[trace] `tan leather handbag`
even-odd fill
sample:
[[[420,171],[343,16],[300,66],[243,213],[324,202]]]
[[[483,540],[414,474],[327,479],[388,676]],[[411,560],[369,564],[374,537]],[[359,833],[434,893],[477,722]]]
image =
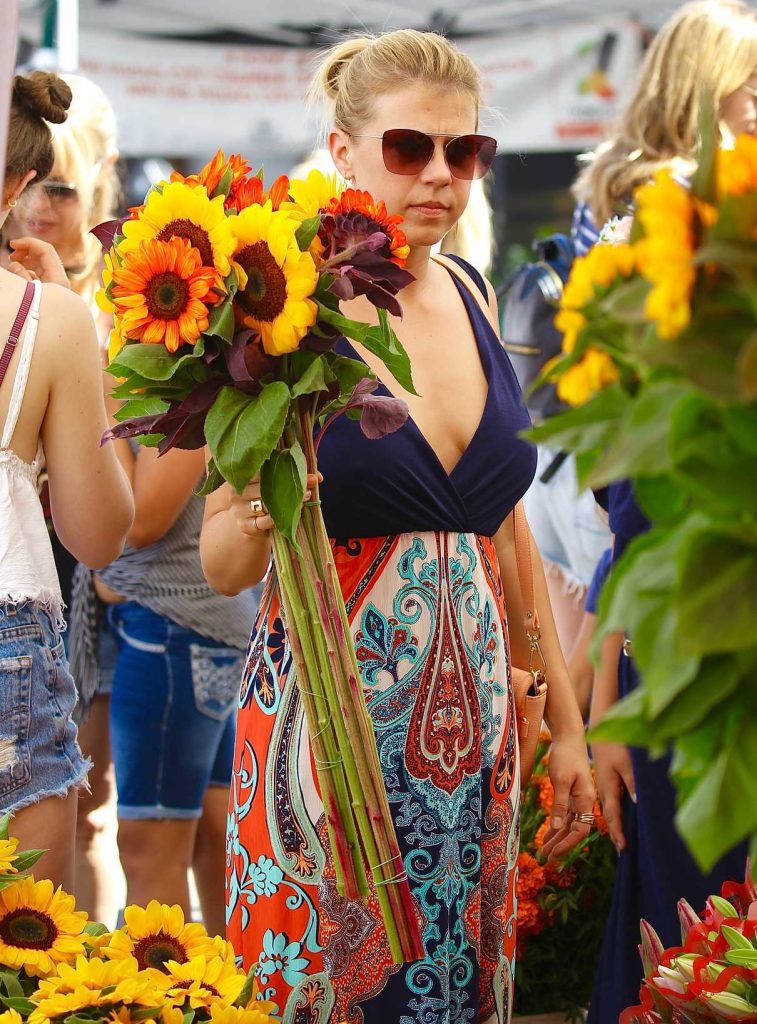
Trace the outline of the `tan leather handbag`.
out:
[[[511,664],[511,678],[515,703],[520,760],[520,788],[525,788],[533,772],[547,697],[547,674],[546,665],[540,646],[541,635],[534,594],[534,584],[529,531],[521,503],[513,509],[512,519],[517,570],[525,617],[524,626],[529,645],[529,661],[527,669]],[[444,267],[464,285],[477,302],[498,335],[494,312],[473,281],[456,262],[441,255],[433,255],[432,259]]]

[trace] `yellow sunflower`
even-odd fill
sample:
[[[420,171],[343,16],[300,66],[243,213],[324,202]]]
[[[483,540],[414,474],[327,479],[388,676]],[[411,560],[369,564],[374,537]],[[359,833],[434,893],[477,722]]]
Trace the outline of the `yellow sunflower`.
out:
[[[716,179],[718,195],[721,200],[730,195],[738,195],[757,190],[757,138],[750,135],[743,134],[737,136],[733,148],[729,150],[719,149],[716,158]]]
[[[155,1010],[154,1016],[144,1019],[142,1008],[135,1008],[131,1006],[122,1006],[111,1011],[105,1021],[109,1024],[183,1024],[183,1012],[171,1006],[165,1006]]]
[[[277,1017],[272,1016],[275,1009],[274,1001],[258,1000],[244,1008],[229,1007],[217,1002],[210,1007],[210,1016],[211,1024],[276,1024]]]
[[[134,957],[141,970],[152,968],[163,970],[166,963],[172,961],[181,964],[197,956],[214,956],[213,941],[200,923],[185,923],[184,914],[179,905],[166,906],[153,899],[145,908],[130,905],[124,912],[124,927],[114,932],[108,945],[103,948],[103,954],[113,959]]]
[[[557,393],[559,398],[572,406],[584,405],[595,393],[618,379],[619,373],[616,365],[608,354],[598,348],[588,347],[579,361],[565,371],[557,380]]]
[[[86,912],[75,911],[75,898],[59,889],[55,891],[51,880],[36,881],[30,875],[0,891],[0,963],[15,968],[24,968],[29,975],[42,976],[53,971],[58,963],[71,961],[84,950],[82,933],[87,920]]]
[[[182,964],[169,960],[160,971],[151,969],[151,978],[156,988],[167,1002],[175,1006],[182,1006],[188,999],[191,1009],[209,1008],[217,1000],[230,1005],[235,1002],[245,984],[246,975],[234,965],[217,956],[213,957],[198,956]]]
[[[289,190],[290,200],[282,203],[280,208],[295,218],[300,221],[313,217],[328,206],[331,201],[340,197],[343,191],[344,187],[336,174],[326,175],[317,170],[311,170],[305,179],[294,179],[289,181]]]
[[[154,1006],[159,997],[146,973],[140,971],[134,957],[113,961],[104,961],[98,958],[88,959],[82,955],[77,957],[75,965],[61,964],[56,974],[41,980],[38,988],[31,998],[36,1007],[29,1017],[29,1024],[48,1024],[55,1019],[78,1013],[92,1007],[104,1007],[111,1010],[124,1003],[142,1006]]]
[[[294,351],[317,317],[317,305],[311,298],[317,285],[318,276],[313,257],[307,252],[300,252],[295,239],[298,223],[281,211],[273,212],[270,203],[248,207],[236,216],[229,218],[236,245],[234,257],[240,284],[234,300],[240,324],[260,332],[263,346],[267,353],[275,356]]]
[[[16,873],[15,861],[16,859],[15,855],[18,844],[18,839],[14,837],[6,839],[0,839],[0,874]]]
[[[166,242],[155,239],[140,244],[139,248],[124,255],[123,263],[113,270],[111,293],[116,312],[120,317],[119,330],[124,334],[148,344],[164,344],[169,352],[175,352],[182,344],[193,345],[208,326],[208,304],[213,304],[218,299],[212,289],[214,274],[212,268],[202,265],[200,252],[183,239],[173,238]]]
[[[209,198],[205,187],[178,182],[167,183],[162,190],[150,193],[137,219],[125,221],[123,227],[124,240],[119,246],[119,252],[124,254],[139,247],[140,243],[156,238],[164,242],[174,238],[186,239],[200,253],[202,265],[215,268],[217,288],[222,291],[222,282],[230,274],[230,259],[235,248],[224,207],[224,197]]]
[[[8,1009],[0,1013],[0,1024],[23,1024],[23,1019],[17,1011],[13,1009]]]

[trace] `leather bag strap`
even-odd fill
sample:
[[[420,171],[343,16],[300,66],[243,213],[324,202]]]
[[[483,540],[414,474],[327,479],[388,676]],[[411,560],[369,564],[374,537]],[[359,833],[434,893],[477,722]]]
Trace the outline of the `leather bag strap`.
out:
[[[33,282],[27,282],[21,304],[0,359],[0,385],[2,385],[12,357],[24,327],[34,296],[35,290]]]
[[[453,260],[443,254],[432,254],[431,260],[448,270],[449,273],[462,283],[467,290],[473,297],[491,325],[497,337],[499,338],[499,326],[496,322],[492,309],[484,297],[479,288],[475,286],[470,276]]]

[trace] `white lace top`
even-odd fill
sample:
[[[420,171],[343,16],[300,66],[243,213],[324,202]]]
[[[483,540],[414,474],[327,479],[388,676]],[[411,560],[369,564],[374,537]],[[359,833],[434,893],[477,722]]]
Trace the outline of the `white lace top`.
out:
[[[19,347],[20,353],[7,418],[0,441],[0,602],[18,603],[33,601],[48,611],[59,629],[63,626],[63,603],[50,540],[37,490],[37,478],[40,466],[40,452],[32,463],[25,462],[9,447],[16,427],[28,379],[38,324],[41,293],[41,283],[34,281],[35,293]]]

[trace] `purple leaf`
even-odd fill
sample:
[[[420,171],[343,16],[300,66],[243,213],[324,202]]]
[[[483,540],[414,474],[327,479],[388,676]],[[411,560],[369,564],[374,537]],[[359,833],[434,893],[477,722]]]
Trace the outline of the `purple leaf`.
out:
[[[100,243],[104,251],[108,251],[112,246],[114,242],[115,236],[122,233],[122,227],[125,221],[129,219],[128,217],[121,218],[103,222],[91,229],[90,233],[94,235]]]
[[[407,420],[409,413],[407,405],[403,400],[392,397],[385,396],[365,395],[361,403],[361,411],[360,426],[365,436],[370,439],[378,439],[396,431],[402,427]]]
[[[225,383],[223,378],[219,376],[199,384],[182,402],[174,402],[166,412],[157,415],[141,417],[119,423],[104,434],[100,444],[113,439],[144,436],[150,434],[160,434],[164,436],[157,446],[160,454],[173,448],[193,450],[203,447],[205,443],[204,427],[206,416],[218,393]]]

